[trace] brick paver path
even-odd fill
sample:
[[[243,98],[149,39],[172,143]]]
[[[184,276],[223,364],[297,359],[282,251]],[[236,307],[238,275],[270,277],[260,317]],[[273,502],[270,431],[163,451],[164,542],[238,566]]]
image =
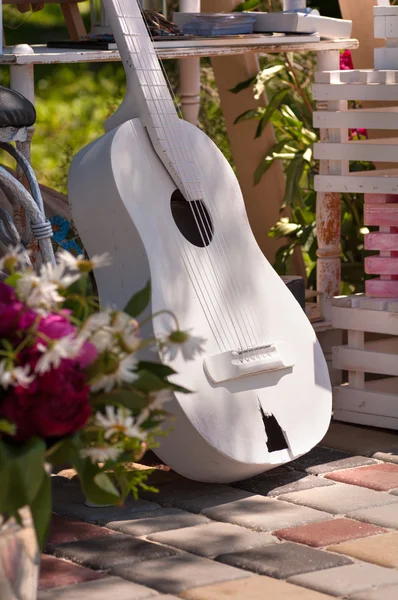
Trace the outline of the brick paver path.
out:
[[[398,600],[398,435],[374,429],[335,423],[321,444],[307,455],[288,465],[257,477],[230,485],[201,484],[184,479],[160,464],[150,480],[161,492],[144,494],[139,502],[130,501],[122,508],[86,508],[77,482],[70,471],[53,476],[54,496],[54,512],[51,535],[42,559],[39,600],[138,600],[142,599],[231,600],[326,600],[336,598],[355,600]]]

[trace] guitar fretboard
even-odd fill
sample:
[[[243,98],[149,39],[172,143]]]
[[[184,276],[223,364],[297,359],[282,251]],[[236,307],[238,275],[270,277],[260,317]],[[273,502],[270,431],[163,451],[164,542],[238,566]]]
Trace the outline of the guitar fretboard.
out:
[[[107,14],[125,68],[127,81],[126,102],[132,94],[138,105],[139,115],[148,132],[154,148],[177,185],[190,201],[204,198],[199,175],[187,137],[181,126],[181,121],[178,116],[168,86],[146,26],[137,0],[105,0]]]

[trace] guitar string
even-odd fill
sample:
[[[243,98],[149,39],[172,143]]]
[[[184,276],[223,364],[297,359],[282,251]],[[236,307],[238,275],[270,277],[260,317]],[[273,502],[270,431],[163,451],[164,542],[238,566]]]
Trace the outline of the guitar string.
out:
[[[207,221],[207,228],[204,224],[204,219],[202,215],[202,214],[200,214],[201,226],[199,225],[198,221],[193,205],[190,204],[193,215],[199,232],[202,238],[202,243],[204,243],[207,250],[207,246],[205,238],[204,240],[203,230],[207,236],[207,242],[211,241],[210,240],[210,237],[208,231],[209,224],[208,219],[203,208],[199,200],[199,206],[201,207],[203,214],[204,215]],[[147,86],[147,91],[148,91],[151,97],[151,99],[158,115],[158,116],[161,114],[159,110],[157,105],[157,101],[161,102],[163,98],[162,98],[161,94],[157,94],[156,93],[155,90],[152,90],[152,86]],[[138,62],[142,72],[145,78],[146,79],[146,72],[148,69],[146,65],[144,69],[141,67],[143,67],[142,62],[140,57],[136,52],[135,54]],[[160,123],[162,120],[167,122],[166,123],[167,131],[170,132],[170,129],[168,119],[166,119],[168,118],[160,120]],[[230,314],[231,319],[233,319],[228,304],[228,303],[224,301]],[[185,160],[178,155],[177,156],[178,158],[181,163],[184,164]],[[170,144],[168,144],[171,150],[174,159],[174,155],[176,154],[175,150],[172,149]],[[155,53],[153,53],[151,57],[151,58],[155,58],[157,63],[157,58]],[[213,268],[216,279],[217,281],[217,275],[214,270],[214,265],[211,265]],[[197,187],[195,183],[194,185],[195,189]],[[235,330],[238,337],[238,334],[235,327]],[[126,45],[128,46],[127,39],[126,41]],[[193,161],[193,166],[196,166],[194,162]],[[201,194],[200,193],[199,198],[203,195]],[[146,80],[147,85],[149,81]],[[255,341],[253,345],[251,346],[255,346]],[[172,128],[172,132],[174,132],[173,129],[175,128]],[[166,112],[167,116],[169,116],[168,112],[167,114]],[[163,88],[160,88],[160,92],[161,90]],[[223,290],[220,291],[223,293]],[[161,85],[161,81],[160,79],[160,83]],[[177,116],[176,114],[176,118],[178,118]],[[200,188],[198,191],[200,192]],[[227,263],[228,265],[228,261],[226,261]],[[130,48],[127,49],[131,50]],[[156,97],[154,97],[155,95],[156,94]],[[145,99],[148,100],[148,98]],[[195,177],[192,178],[195,179]],[[247,347],[249,347],[248,344]],[[134,15],[133,18],[134,20]],[[211,264],[211,260],[210,263]]]
[[[207,311],[205,311],[202,304],[202,309],[206,317],[219,313],[219,309],[217,312],[214,307],[213,300],[214,294],[207,293],[207,296],[210,300],[213,306],[213,311],[209,310],[208,304],[206,303],[207,307]],[[190,252],[191,258],[195,264],[195,268],[192,268],[191,260],[190,263],[191,272],[194,276],[198,284],[196,273],[201,274],[201,270],[198,266],[196,261],[193,257],[192,252]],[[220,337],[220,340],[225,339],[228,341],[230,334],[226,333],[222,321],[218,324],[221,325],[223,332]],[[193,289],[195,289],[198,295],[198,290],[203,290],[203,279],[202,281],[202,285],[193,285]],[[146,71],[142,68],[142,72],[145,78],[146,83],[148,83],[146,79]],[[131,49],[128,47],[128,43],[126,39],[127,48],[130,53]],[[212,328],[208,318],[207,319],[212,330],[213,332],[213,326]],[[189,270],[186,264],[186,268],[189,275]],[[206,294],[201,293],[203,297],[206,297]],[[215,338],[218,342],[218,346],[220,343],[217,339],[216,334]],[[186,251],[185,256],[189,259]],[[188,247],[190,251],[191,250],[189,245]],[[123,20],[125,18],[122,14]],[[141,16],[140,18],[141,22],[142,20]],[[213,316],[213,321],[215,321],[214,318]],[[118,17],[120,15],[115,15]]]
[[[176,129],[169,121],[167,117],[171,116],[178,123],[180,123],[173,104],[173,114],[165,113],[161,113],[158,108],[157,101],[161,104],[161,101],[165,99],[160,95],[155,95],[157,90],[148,85],[147,91],[154,103],[155,109],[158,115],[162,114],[163,127],[168,133],[168,142],[175,137],[169,133],[175,133]],[[208,248],[208,243],[210,239],[206,230],[202,214],[198,211],[201,224],[199,224],[197,215],[194,207],[195,203],[190,203],[190,208],[194,218],[198,230],[200,234],[207,254],[209,259],[209,264],[214,273],[216,283],[219,287],[222,296],[224,293],[219,280],[220,279],[210,258]],[[232,324],[242,349],[244,345],[240,340],[239,334],[235,325],[235,320],[232,315],[231,310],[226,298],[224,298],[224,303],[229,313]],[[179,154],[182,150],[178,145],[178,152],[169,145],[173,158],[177,157],[178,161],[184,164],[184,157]],[[157,58],[155,53],[151,53],[150,57],[155,61],[158,68],[153,70],[161,75]],[[160,91],[163,87],[167,92],[167,99],[171,98],[166,84],[160,86]],[[146,72],[148,69],[148,65],[144,65],[144,77],[146,77]],[[139,56],[138,61],[142,70],[142,62]],[[208,239],[206,240],[203,233],[205,230]],[[230,326],[228,320],[225,320],[229,328]],[[195,179],[195,175],[193,172],[193,179]],[[149,67],[153,67],[150,63]],[[247,344],[246,339],[244,344]],[[141,22],[142,18],[140,14]]]

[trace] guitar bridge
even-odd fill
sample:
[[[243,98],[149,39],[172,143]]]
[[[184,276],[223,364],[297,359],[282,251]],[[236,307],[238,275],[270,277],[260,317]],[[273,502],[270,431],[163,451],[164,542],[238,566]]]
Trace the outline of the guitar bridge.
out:
[[[277,342],[270,344],[251,348],[244,350],[231,351],[204,358],[204,368],[207,375],[212,382],[216,384],[239,378],[257,374],[278,371],[292,368],[295,364],[295,358],[291,348],[286,342]]]

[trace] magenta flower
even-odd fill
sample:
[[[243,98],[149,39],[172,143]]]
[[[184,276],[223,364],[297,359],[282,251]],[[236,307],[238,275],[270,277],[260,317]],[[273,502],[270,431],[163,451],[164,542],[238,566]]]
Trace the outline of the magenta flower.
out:
[[[27,308],[17,297],[14,289],[10,286],[0,281],[0,337],[4,337],[13,336],[17,330],[23,331],[31,327],[37,318],[37,314],[32,310]]]
[[[353,70],[354,68],[351,51],[349,50],[344,50],[340,55],[340,70]]]

